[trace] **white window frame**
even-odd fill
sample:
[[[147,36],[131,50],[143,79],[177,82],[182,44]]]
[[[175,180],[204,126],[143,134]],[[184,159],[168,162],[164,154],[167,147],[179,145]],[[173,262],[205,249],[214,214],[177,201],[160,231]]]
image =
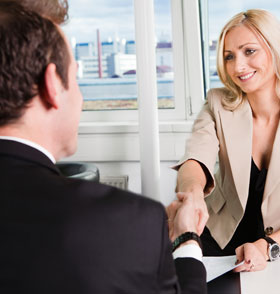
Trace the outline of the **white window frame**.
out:
[[[161,160],[178,160],[184,153],[185,140],[191,131],[193,121],[204,102],[204,91],[200,21],[199,16],[199,0],[171,0],[174,65],[174,93],[176,108],[167,110],[159,109],[160,155]],[[101,161],[139,161],[138,116],[138,110],[112,110],[110,111],[83,111],[79,130],[79,148],[72,160]]]
[[[200,33],[199,22],[199,13],[198,0],[171,0],[171,11],[172,25],[173,47],[174,77],[174,93],[175,109],[159,109],[159,117],[160,121],[173,120],[184,120],[197,111],[197,106],[199,103],[192,98],[203,94],[203,80],[201,60],[201,47],[199,34],[196,39],[195,34]],[[97,122],[138,121],[138,110],[101,110],[99,111],[83,111],[81,119],[81,122]],[[188,68],[194,67],[190,76]],[[185,39],[193,38],[190,42],[184,42]],[[186,57],[186,52],[190,57]]]

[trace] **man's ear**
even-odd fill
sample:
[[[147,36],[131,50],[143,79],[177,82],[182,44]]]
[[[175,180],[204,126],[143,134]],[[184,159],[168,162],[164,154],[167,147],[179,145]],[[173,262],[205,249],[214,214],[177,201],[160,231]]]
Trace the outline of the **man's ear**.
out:
[[[59,105],[59,98],[62,86],[62,85],[61,81],[56,72],[56,65],[52,63],[49,63],[45,71],[44,78],[45,83],[44,94],[44,102],[48,104],[50,108],[51,107],[58,109]]]

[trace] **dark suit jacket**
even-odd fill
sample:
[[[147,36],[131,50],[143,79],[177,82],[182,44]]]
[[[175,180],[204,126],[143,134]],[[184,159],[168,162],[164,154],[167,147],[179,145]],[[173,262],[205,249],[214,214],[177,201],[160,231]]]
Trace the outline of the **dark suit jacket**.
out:
[[[180,293],[167,232],[165,211],[161,204],[140,196],[97,183],[63,177],[49,159],[39,151],[23,144],[6,140],[0,140],[0,292],[4,294],[8,293],[35,294],[68,294],[144,293]],[[206,293],[205,270],[201,262],[191,258],[177,259],[176,264],[183,293]]]

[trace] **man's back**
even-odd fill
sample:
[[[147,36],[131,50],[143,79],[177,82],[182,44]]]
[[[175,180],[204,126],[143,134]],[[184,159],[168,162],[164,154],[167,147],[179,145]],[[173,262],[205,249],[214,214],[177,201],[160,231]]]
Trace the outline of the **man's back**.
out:
[[[174,289],[176,282],[174,267],[170,252],[170,247],[166,231],[165,214],[162,206],[155,202],[127,192],[95,183],[65,178],[59,174],[52,163],[40,152],[28,146],[15,142],[0,140],[0,183],[1,187],[0,208],[1,244],[0,242],[1,293],[70,293],[158,293]]]

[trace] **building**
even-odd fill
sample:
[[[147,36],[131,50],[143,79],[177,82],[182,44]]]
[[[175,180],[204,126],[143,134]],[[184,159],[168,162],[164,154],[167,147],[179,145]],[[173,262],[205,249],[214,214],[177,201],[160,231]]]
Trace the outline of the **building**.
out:
[[[136,70],[136,55],[134,54],[130,54],[116,53],[118,54],[113,54],[107,57],[108,69],[108,73],[110,77],[118,77],[123,76],[124,73],[131,70]]]
[[[134,40],[129,40],[131,41],[127,41],[125,45],[125,54],[136,54],[136,45]]]
[[[96,55],[96,52],[95,47],[93,42],[89,42],[85,43],[77,43],[75,47],[75,56],[76,60],[80,60],[83,57],[88,57]]]
[[[98,57],[97,56],[93,56],[89,57],[88,56],[84,56],[78,61],[79,65],[79,67],[82,67],[82,70],[79,70],[79,78],[88,79],[93,79],[100,78],[99,73],[98,61]],[[102,77],[106,79],[109,75],[108,74],[108,65],[106,56],[102,56]]]
[[[172,43],[170,42],[160,42],[157,44],[156,51],[156,62],[157,66],[164,66],[168,67],[172,69],[173,67],[173,56]]]

